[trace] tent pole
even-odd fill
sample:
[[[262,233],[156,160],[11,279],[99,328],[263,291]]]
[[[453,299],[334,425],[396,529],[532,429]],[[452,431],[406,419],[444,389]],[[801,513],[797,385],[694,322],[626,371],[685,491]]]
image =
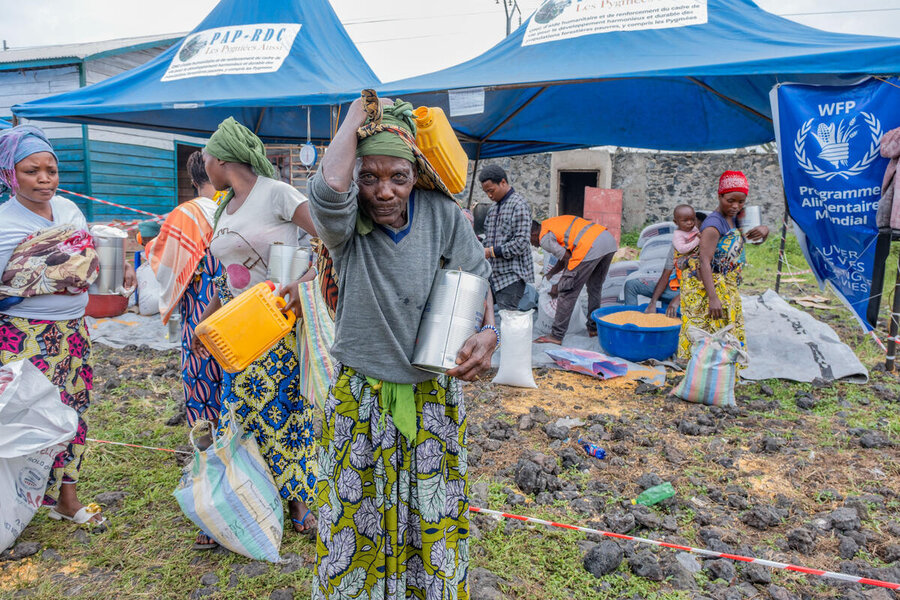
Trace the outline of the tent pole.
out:
[[[787,222],[789,218],[789,214],[786,193],[783,188],[784,204],[784,214],[781,232],[780,250],[779,251],[777,272],[775,286],[775,291],[777,295],[780,291],[780,288],[785,254],[787,227]]]
[[[890,372],[894,371],[896,350],[898,345],[898,336],[900,336],[900,256],[898,256],[898,261],[891,315],[890,320],[890,325],[886,356],[885,371]]]
[[[467,209],[471,208],[473,196],[474,189],[474,185],[479,164],[482,144],[483,143],[479,142],[476,149],[476,154],[473,167],[472,175],[472,179],[471,183],[466,207]]]
[[[258,134],[263,119],[267,109],[267,107],[263,107],[260,112],[256,125],[254,129],[254,134]]]
[[[688,76],[686,79],[721,98],[726,101],[735,105],[750,113],[771,123],[774,122],[772,118],[736,100],[727,96],[716,90],[707,84],[693,77]]]

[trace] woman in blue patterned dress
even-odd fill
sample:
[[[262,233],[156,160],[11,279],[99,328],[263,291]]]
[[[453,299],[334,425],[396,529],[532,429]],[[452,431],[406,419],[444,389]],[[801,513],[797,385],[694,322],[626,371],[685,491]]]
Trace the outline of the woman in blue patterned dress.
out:
[[[165,220],[158,235],[146,247],[147,259],[160,283],[160,313],[165,324],[174,313],[181,314],[181,367],[187,422],[192,428],[199,419],[217,424],[219,420],[223,372],[221,366],[209,355],[204,356],[192,350],[191,339],[204,311],[215,296],[214,277],[221,275],[220,263],[206,251],[212,236],[212,223],[217,205],[215,199],[217,192],[210,182],[203,163],[201,152],[197,151],[189,156],[187,167],[194,188],[199,197],[177,206]],[[198,550],[215,548],[216,544],[212,538],[200,531],[194,546]]]

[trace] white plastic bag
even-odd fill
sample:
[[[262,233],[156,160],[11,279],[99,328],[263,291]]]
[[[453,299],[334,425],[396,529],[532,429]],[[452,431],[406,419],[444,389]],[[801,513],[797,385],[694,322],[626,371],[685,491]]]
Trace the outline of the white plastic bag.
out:
[[[500,310],[501,324],[502,345],[500,349],[500,367],[492,383],[521,387],[536,388],[532,371],[532,311],[522,312],[518,311]]]
[[[136,271],[136,275],[138,290],[138,302],[140,315],[148,316],[158,314],[159,310],[160,285],[148,261],[141,264]]]
[[[38,368],[27,361],[16,361],[0,367],[0,552],[11,546],[31,520],[42,503],[48,479],[55,457],[76,434],[78,419],[76,411],[61,402],[59,391]]]

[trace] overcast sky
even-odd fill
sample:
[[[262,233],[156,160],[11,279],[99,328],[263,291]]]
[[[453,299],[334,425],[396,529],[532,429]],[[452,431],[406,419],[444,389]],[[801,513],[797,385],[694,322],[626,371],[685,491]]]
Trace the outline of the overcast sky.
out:
[[[478,55],[502,39],[505,33],[503,7],[495,0],[396,0],[377,2],[358,0],[332,0],[332,5],[354,41],[381,79],[386,81],[423,73],[453,65]],[[0,37],[11,47],[18,47],[95,41],[136,36],[191,31],[218,2],[211,0],[0,0]],[[900,0],[756,0],[762,8],[814,27],[835,31],[900,37]],[[540,4],[540,0],[518,0],[525,18]]]

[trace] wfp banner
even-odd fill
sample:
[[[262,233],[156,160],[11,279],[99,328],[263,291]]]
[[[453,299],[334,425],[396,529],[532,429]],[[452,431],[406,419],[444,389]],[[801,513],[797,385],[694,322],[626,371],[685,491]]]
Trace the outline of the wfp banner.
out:
[[[782,175],[789,213],[794,222],[802,250],[820,285],[828,283],[852,310],[866,329],[873,328],[866,318],[870,299],[881,290],[872,291],[878,231],[875,219],[887,160],[880,156],[880,143],[883,133],[900,125],[900,89],[875,79],[868,79],[858,85],[826,86],[783,84],[772,89],[771,100]]]

